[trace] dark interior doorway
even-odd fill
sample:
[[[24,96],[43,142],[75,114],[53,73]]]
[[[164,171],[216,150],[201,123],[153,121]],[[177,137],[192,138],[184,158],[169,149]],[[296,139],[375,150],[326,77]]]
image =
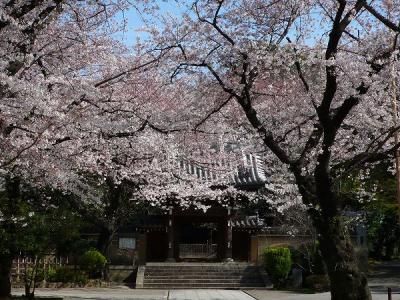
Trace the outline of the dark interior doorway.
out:
[[[219,248],[221,236],[220,224],[211,220],[204,220],[204,218],[195,218],[183,217],[176,221],[175,236],[176,238],[175,249],[174,253],[177,261],[215,261],[219,259]]]
[[[212,223],[207,223],[189,222],[184,224],[181,228],[180,243],[191,244],[202,244],[209,243],[211,244],[215,242],[217,228],[216,224]]]
[[[248,261],[250,257],[250,253],[251,239],[249,232],[245,231],[233,231],[232,236],[232,258],[236,261]]]
[[[166,232],[161,232],[155,231],[153,232],[149,232],[146,234],[147,238],[146,245],[146,261],[151,262],[161,262],[166,260],[168,251],[168,237]]]

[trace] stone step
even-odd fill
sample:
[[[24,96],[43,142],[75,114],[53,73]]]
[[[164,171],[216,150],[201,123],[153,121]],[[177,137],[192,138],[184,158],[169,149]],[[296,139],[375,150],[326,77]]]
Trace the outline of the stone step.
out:
[[[146,266],[146,268],[153,269],[178,270],[192,269],[193,270],[217,270],[221,269],[228,270],[244,270],[248,269],[257,268],[256,266],[238,267],[231,267],[226,265],[222,265],[213,267],[209,267],[205,266],[206,267],[198,266],[188,266],[182,265],[184,266],[170,266],[166,267],[156,266]]]
[[[249,274],[223,274],[219,275],[211,274],[158,274],[151,274],[145,273],[143,278],[196,278],[215,278],[213,279],[222,278],[250,278],[259,277],[260,275],[259,273]]]
[[[184,271],[188,270],[195,271],[223,271],[227,270],[232,271],[240,271],[253,270],[258,269],[254,267],[250,268],[245,268],[241,269],[235,268],[214,268],[210,269],[204,268],[178,268],[180,269],[172,268],[156,268],[152,267],[154,268],[146,268],[149,270],[169,271],[171,270],[178,271]]]
[[[246,264],[207,264],[203,265],[199,264],[193,264],[177,263],[169,265],[167,264],[146,265],[144,268],[142,283],[143,288],[205,288],[222,288],[265,287],[265,283],[257,266]]]
[[[166,277],[171,277],[178,278],[182,277],[186,278],[190,277],[203,278],[222,278],[226,277],[233,278],[241,278],[256,277],[260,276],[260,273],[246,274],[226,274],[228,273],[222,274],[208,274],[204,273],[200,274],[190,273],[186,274],[178,273],[180,274],[164,273],[146,273],[145,272],[144,277],[161,277],[159,278]]]
[[[192,288],[194,289],[199,288],[204,289],[202,288],[217,289],[235,289],[233,288],[242,289],[258,287],[261,288],[266,286],[262,283],[263,284],[254,284],[250,285],[242,284],[229,284],[223,283],[225,284],[215,283],[193,284],[176,284],[172,283],[168,284],[163,283],[161,284],[151,283],[150,284],[146,284],[143,288],[165,289],[179,289],[179,288],[183,289]]]
[[[212,279],[185,279],[181,278],[177,279],[178,278],[161,279],[155,278],[147,278],[143,281],[146,283],[155,282],[174,282],[178,283],[185,282],[192,282],[196,283],[207,282],[221,282],[219,283],[226,282],[230,282],[234,283],[238,282],[261,282],[261,280],[256,278],[250,280],[248,279],[216,279],[218,280]]]
[[[230,270],[228,269],[212,270],[201,269],[197,270],[188,269],[182,270],[171,270],[151,269],[147,269],[146,267],[146,272],[154,272],[173,273],[188,273],[192,272],[199,273],[224,273],[228,272],[233,273],[241,273],[256,272],[259,270],[258,269],[238,270]]]
[[[194,275],[198,275],[200,276],[205,275],[222,276],[227,274],[236,276],[237,275],[242,275],[246,276],[251,275],[258,275],[260,271],[244,272],[166,272],[148,271],[146,270],[145,274],[148,275],[183,275],[187,276]]]
[[[201,273],[224,273],[228,272],[233,273],[243,273],[256,272],[259,270],[258,269],[238,270],[226,270],[228,269],[220,270],[207,270],[203,269],[199,270],[193,270],[189,269],[183,270],[167,270],[153,269],[149,269],[149,271],[146,267],[146,272],[154,272],[173,273],[186,273],[190,272]]]
[[[154,272],[156,273],[151,273],[145,272],[145,276],[158,276],[162,277],[171,276],[177,277],[184,276],[197,276],[201,277],[210,276],[216,278],[228,276],[239,277],[246,277],[259,276],[260,274],[259,272],[249,273],[228,273],[230,272],[218,274],[208,273],[160,273]]]
[[[149,269],[153,269],[162,270],[162,269],[169,270],[184,270],[188,269],[197,270],[218,270],[222,269],[227,270],[241,270],[252,269],[256,268],[255,266],[239,267],[233,267],[221,265],[222,266],[211,267],[191,266],[181,266],[177,267],[171,266],[166,267],[152,266],[147,266],[145,267]]]

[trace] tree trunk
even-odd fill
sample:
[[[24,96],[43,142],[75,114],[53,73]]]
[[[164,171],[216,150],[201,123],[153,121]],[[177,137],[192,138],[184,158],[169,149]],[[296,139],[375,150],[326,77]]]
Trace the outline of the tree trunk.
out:
[[[2,255],[0,258],[0,300],[6,299],[10,299],[9,298],[11,294],[11,282],[10,280],[11,276],[12,260],[13,260],[11,256],[6,255]]]
[[[1,300],[10,298],[11,292],[11,272],[12,264],[17,252],[16,241],[16,225],[12,219],[19,214],[18,207],[20,200],[20,183],[19,178],[16,177],[12,178],[6,175],[5,186],[6,194],[5,201],[4,214],[5,220],[2,224],[6,233],[5,242],[7,252],[0,255],[0,298]]]
[[[320,234],[320,248],[327,267],[331,285],[331,300],[372,300],[367,281],[367,277],[360,269],[358,265],[358,260],[354,248],[346,231],[338,216],[334,218],[322,218],[316,221],[315,224]]]
[[[103,276],[104,280],[108,281],[109,279],[109,274],[110,254],[110,248],[114,235],[114,230],[111,230],[107,228],[102,228],[100,234],[98,238],[97,245],[98,250],[106,257],[107,261],[103,274]]]

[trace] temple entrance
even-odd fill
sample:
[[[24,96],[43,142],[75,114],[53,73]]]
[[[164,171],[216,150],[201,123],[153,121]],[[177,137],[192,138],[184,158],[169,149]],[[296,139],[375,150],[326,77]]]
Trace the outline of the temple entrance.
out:
[[[251,236],[248,231],[233,231],[232,236],[232,258],[236,261],[249,261],[250,259],[251,240]]]
[[[168,237],[166,233],[167,232],[159,231],[155,231],[151,232],[148,232],[146,235],[147,240],[146,243],[146,261],[151,262],[162,262],[166,260],[168,251]]]
[[[182,218],[176,223],[180,224],[176,228],[176,233],[175,256],[177,261],[216,261],[220,259],[220,247],[219,247],[221,239],[221,227],[219,223],[208,220],[207,221],[196,218]]]

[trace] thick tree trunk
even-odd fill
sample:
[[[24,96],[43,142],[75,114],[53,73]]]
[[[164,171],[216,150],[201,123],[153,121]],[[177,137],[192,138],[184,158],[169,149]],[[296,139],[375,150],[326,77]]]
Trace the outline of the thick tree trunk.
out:
[[[0,258],[0,300],[6,299],[10,299],[9,298],[11,294],[11,283],[10,279],[11,277],[12,257],[11,257],[7,255],[2,255]]]
[[[97,245],[98,250],[106,257],[107,261],[103,274],[103,278],[108,281],[109,279],[109,274],[110,254],[110,249],[111,245],[114,235],[114,231],[107,228],[102,228],[100,234],[98,238]]]
[[[7,175],[5,182],[5,186],[6,194],[5,201],[6,201],[3,212],[6,220],[2,224],[7,235],[5,238],[6,252],[0,255],[0,298],[1,300],[10,298],[11,292],[11,271],[13,260],[17,252],[16,249],[16,226],[12,218],[18,215],[18,207],[20,200],[20,182],[18,178],[12,178]]]
[[[320,247],[324,260],[326,264],[331,284],[331,292],[332,300],[371,300],[371,296],[367,281],[367,277],[360,269],[358,263],[358,259],[355,253],[354,248],[346,231],[338,216],[335,218],[324,218],[317,221],[315,225],[320,234]]]

